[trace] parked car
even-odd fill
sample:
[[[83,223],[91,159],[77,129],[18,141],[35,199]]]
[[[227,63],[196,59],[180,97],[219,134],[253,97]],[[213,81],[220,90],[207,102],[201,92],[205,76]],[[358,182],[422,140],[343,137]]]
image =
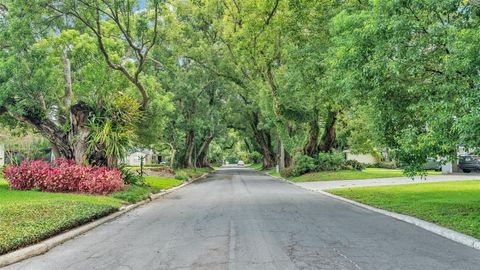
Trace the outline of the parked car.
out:
[[[459,157],[459,161],[458,166],[463,172],[468,173],[473,172],[471,171],[476,171],[480,170],[480,157],[475,155],[469,154],[465,154],[467,155],[460,155]]]
[[[238,160],[237,166],[244,166],[245,165],[244,161],[240,160],[239,162]]]
[[[441,164],[437,159],[433,158],[427,158],[427,160],[424,166],[425,171],[426,170],[430,170],[441,171]]]

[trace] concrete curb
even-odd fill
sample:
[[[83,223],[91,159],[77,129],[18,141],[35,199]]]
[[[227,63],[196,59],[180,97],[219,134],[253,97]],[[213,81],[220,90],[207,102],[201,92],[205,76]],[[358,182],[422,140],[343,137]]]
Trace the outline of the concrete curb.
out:
[[[416,226],[433,233],[461,244],[471,247],[475,249],[480,250],[480,240],[475,238],[458,232],[411,216],[399,214],[374,207],[364,204],[339,196],[321,190],[315,189],[311,189],[300,186],[288,180],[281,177],[272,176],[266,172],[265,174],[271,177],[276,178],[283,181],[305,190],[316,192],[329,197],[372,211],[376,213],[382,214],[393,218]]]
[[[206,173],[199,177],[191,180],[176,187],[155,194],[151,194],[148,199],[139,202],[134,204],[123,206],[116,212],[104,217],[83,225],[42,241],[42,242],[5,254],[0,256],[0,268],[43,254],[55,247],[60,245],[97,227],[113,220],[135,209],[152,201],[163,197],[198,180],[203,179],[210,174]]]

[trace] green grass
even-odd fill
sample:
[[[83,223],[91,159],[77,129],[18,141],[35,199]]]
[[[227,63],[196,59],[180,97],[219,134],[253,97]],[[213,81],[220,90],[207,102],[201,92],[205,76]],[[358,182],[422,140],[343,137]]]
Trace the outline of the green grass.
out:
[[[171,188],[182,184],[184,182],[183,181],[171,178],[166,178],[150,176],[146,176],[145,179],[147,183],[154,191],[154,192],[158,192],[162,190]]]
[[[405,185],[374,187],[364,187],[344,189],[338,189],[328,190],[330,193],[344,197],[366,204],[390,211],[412,216],[435,223],[480,239],[480,181],[459,181],[455,182],[428,183]]]
[[[144,200],[148,198],[152,192],[152,188],[148,186],[143,186],[129,185],[131,186],[127,186],[122,190],[111,194],[110,197],[126,202],[131,203],[135,203]]]
[[[156,193],[179,185],[184,182],[176,179],[150,176],[145,176],[147,186],[128,186],[124,190],[114,193],[109,196],[98,196],[74,194],[50,193],[35,191],[18,191],[10,190],[6,181],[0,177],[0,255],[15,249],[35,243],[54,235],[109,214],[116,211],[125,203],[134,203],[148,198],[151,193]],[[197,177],[211,170],[203,168],[196,170],[181,170],[181,173],[189,177]]]
[[[106,196],[96,196],[72,194],[51,193],[47,193],[35,191],[17,191],[9,190],[7,183],[2,179],[0,181],[0,254],[40,241],[61,232],[114,212],[122,205],[122,201]]]
[[[360,171],[347,170],[341,171],[331,171],[311,173],[305,174],[301,176],[288,178],[290,181],[297,182],[327,181],[340,180],[356,180],[378,178],[383,178],[400,177],[404,176],[403,171],[394,169],[370,168]],[[439,174],[441,172],[428,171],[428,175]]]
[[[276,170],[276,168],[271,168],[265,172],[267,172],[267,173],[273,176],[280,177],[280,172],[279,174]]]
[[[189,168],[185,169],[179,169],[175,171],[175,176],[177,179],[186,180],[190,178],[197,178],[203,175],[203,174],[211,172],[213,170],[210,168],[198,168],[196,169],[192,168]]]
[[[110,196],[117,199],[130,203],[135,203],[147,199],[151,193],[157,193],[165,189],[168,189],[179,185],[183,183],[183,181],[171,178],[167,178],[152,176],[145,176],[146,186],[127,186],[124,190],[111,194]]]
[[[280,173],[278,173],[276,172],[276,168],[274,167],[267,170],[263,170],[263,165],[260,163],[255,163],[253,164],[249,164],[248,167],[258,171],[263,171],[273,176],[280,177]]]
[[[253,169],[259,171],[263,169],[263,164],[261,163],[252,163],[254,164],[249,164],[248,167]]]

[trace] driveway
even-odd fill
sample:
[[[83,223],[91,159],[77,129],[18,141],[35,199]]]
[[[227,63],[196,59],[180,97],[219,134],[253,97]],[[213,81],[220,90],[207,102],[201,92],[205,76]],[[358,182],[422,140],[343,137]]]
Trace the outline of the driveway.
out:
[[[187,186],[115,220],[99,227],[42,255],[8,267],[4,270],[23,269],[45,270],[64,269],[202,269],[208,270],[225,269],[263,270],[268,269],[354,269],[377,270],[389,269],[422,270],[459,270],[480,269],[480,252],[436,235],[417,227],[295,186],[258,173],[250,169],[236,168],[223,168],[206,179]]]
[[[424,178],[416,177],[414,179],[407,177],[383,178],[371,179],[349,180],[327,181],[307,182],[303,182],[295,183],[296,185],[312,190],[322,190],[338,188],[364,187],[369,186],[379,186],[394,185],[413,184],[435,182],[463,181],[470,180],[480,180],[480,174],[450,174],[448,175],[429,175]]]

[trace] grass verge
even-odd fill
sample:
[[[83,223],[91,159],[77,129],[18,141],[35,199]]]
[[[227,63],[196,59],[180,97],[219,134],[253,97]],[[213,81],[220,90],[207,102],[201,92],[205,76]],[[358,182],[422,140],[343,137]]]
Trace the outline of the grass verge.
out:
[[[394,169],[370,168],[360,171],[347,170],[339,171],[330,171],[311,173],[306,174],[296,177],[287,178],[293,182],[304,182],[323,181],[346,180],[357,180],[379,178],[383,178],[400,177],[404,176],[403,171]],[[440,172],[428,171],[428,175],[440,174]]]
[[[182,184],[183,181],[171,178],[167,178],[152,176],[145,176],[146,186],[137,186],[133,185],[131,186],[127,186],[124,190],[111,194],[110,196],[117,199],[130,203],[135,203],[147,199],[151,193],[158,193],[163,190],[171,188]]]
[[[210,168],[195,168],[197,169],[191,168],[187,168],[185,169],[179,169],[175,171],[175,178],[179,179],[180,180],[186,180],[194,178],[197,178],[203,175],[203,174],[211,172],[213,170]]]
[[[480,239],[480,181],[456,181],[455,182],[427,183],[405,185],[374,187],[362,187],[356,188],[327,190],[327,192],[360,202],[372,206],[390,211],[412,216],[435,223],[440,225],[463,233]]]
[[[146,186],[128,186],[124,190],[114,193],[109,196],[99,196],[75,194],[53,193],[34,191],[20,191],[10,190],[6,181],[0,177],[0,255],[28,245],[33,244],[64,231],[105,216],[116,211],[125,203],[135,203],[148,198],[151,193],[156,193],[182,184],[184,182],[176,179],[151,176],[145,176]],[[181,174],[189,178],[196,178],[211,170],[202,168],[196,170],[190,169],[180,170]]]
[[[17,191],[9,190],[7,182],[0,178],[0,255],[18,248],[35,243],[66,230],[72,228],[117,211],[123,202],[114,198],[103,196],[96,196],[72,194],[48,193],[33,191]]]
[[[259,171],[263,169],[263,165],[260,163],[252,163],[254,164],[249,164],[248,167],[253,169]]]

